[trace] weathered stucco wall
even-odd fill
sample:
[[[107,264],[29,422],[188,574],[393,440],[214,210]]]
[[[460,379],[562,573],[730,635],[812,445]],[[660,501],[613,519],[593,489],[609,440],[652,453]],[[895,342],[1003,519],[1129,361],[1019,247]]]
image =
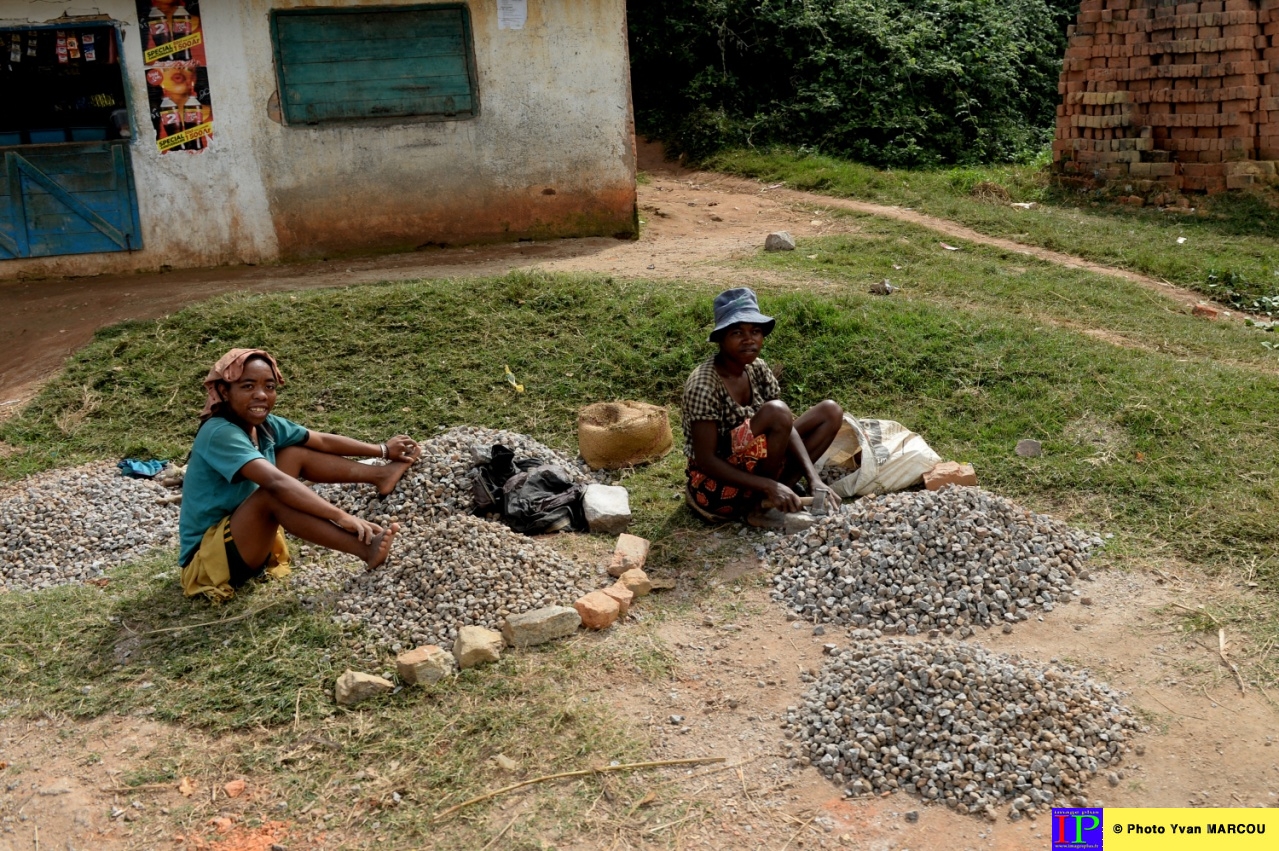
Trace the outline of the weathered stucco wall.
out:
[[[258,118],[250,116],[250,96],[238,20],[224,12],[239,7],[229,0],[206,0],[212,12],[204,23],[206,39],[213,49],[208,57],[216,117],[216,143],[203,153],[159,154],[150,119],[135,3],[130,0],[104,0],[95,4],[0,0],[0,24],[49,24],[61,18],[100,15],[119,22],[123,37],[122,60],[134,136],[130,147],[144,247],[139,251],[0,261],[0,278],[70,274],[91,274],[156,268],[265,262],[278,257],[278,244],[271,222],[271,214],[257,159],[252,155]]]
[[[74,274],[240,263],[442,244],[566,236],[632,234],[635,226],[634,146],[624,0],[530,0],[524,30],[498,30],[496,0],[469,1],[480,109],[474,118],[455,120],[385,120],[321,126],[283,126],[268,108],[277,89],[269,24],[271,8],[419,5],[395,0],[320,2],[285,0],[203,0],[201,4],[213,114],[214,142],[203,152],[158,153],[149,117],[135,5],[128,0],[105,0],[92,7],[71,3],[0,0],[0,23],[48,23],[62,15],[105,15],[121,23],[135,137],[130,145],[145,247],[138,252],[0,261],[0,279],[28,275]]]
[[[624,0],[531,0],[524,30],[498,30],[496,0],[470,3],[480,106],[477,117],[453,121],[424,121],[373,128],[363,123],[310,127],[262,126],[259,153],[281,249],[290,256],[364,245],[410,248],[420,244],[509,239],[521,236],[608,235],[633,229],[634,164]],[[270,56],[266,0],[255,0],[246,14],[264,25],[246,28],[246,56]],[[256,62],[250,73],[254,90],[268,95],[276,89],[272,65]],[[279,0],[277,9],[312,4]]]

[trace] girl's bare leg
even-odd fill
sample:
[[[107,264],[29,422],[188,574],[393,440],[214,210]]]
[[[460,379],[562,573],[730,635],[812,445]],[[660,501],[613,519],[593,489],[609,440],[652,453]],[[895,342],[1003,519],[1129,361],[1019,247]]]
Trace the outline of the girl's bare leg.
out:
[[[327,520],[287,506],[262,489],[258,489],[235,510],[230,519],[231,534],[245,563],[251,566],[262,565],[270,554],[279,527],[304,540],[358,557],[371,569],[385,561],[394,538],[400,528],[397,522],[382,530],[366,545],[357,536],[346,531]]]
[[[374,485],[380,495],[385,496],[391,492],[411,465],[407,462],[398,461],[382,465],[361,464],[344,457],[315,451],[303,446],[291,446],[277,452],[276,467],[292,477],[318,483],[364,483]]]

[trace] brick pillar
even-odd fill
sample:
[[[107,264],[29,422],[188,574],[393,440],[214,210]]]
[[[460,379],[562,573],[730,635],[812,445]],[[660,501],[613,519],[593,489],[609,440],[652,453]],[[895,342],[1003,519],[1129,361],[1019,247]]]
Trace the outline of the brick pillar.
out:
[[[1261,160],[1279,160],[1279,0],[1260,0],[1258,12],[1259,33],[1256,37],[1256,44],[1261,53],[1262,70],[1260,76],[1257,129],[1257,157]]]
[[[1053,149],[1055,168],[1066,177],[1140,194],[1167,189],[1212,192],[1248,185],[1259,169],[1246,165],[1251,159],[1279,159],[1279,0],[1205,0],[1175,4],[1162,0],[1084,0],[1070,39],[1059,88],[1063,97]]]

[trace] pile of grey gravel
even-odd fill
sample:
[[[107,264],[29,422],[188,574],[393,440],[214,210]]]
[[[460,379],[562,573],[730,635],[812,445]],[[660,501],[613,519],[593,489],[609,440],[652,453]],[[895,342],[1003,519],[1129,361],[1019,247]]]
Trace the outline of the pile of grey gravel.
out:
[[[406,527],[427,524],[443,516],[471,513],[473,504],[470,472],[475,463],[474,447],[488,448],[499,443],[513,449],[517,458],[534,457],[562,466],[572,478],[583,483],[593,481],[590,473],[579,461],[568,458],[527,436],[507,431],[468,426],[454,428],[421,442],[422,456],[408,471],[393,492],[382,499],[367,485],[317,485],[315,491],[347,512],[381,524],[396,521]]]
[[[533,538],[515,533],[502,524],[473,516],[470,470],[475,462],[472,448],[506,444],[520,457],[535,457],[561,466],[576,480],[589,483],[591,476],[582,465],[521,434],[474,427],[458,427],[422,442],[423,454],[386,499],[378,498],[368,486],[324,485],[316,490],[346,511],[384,525],[397,521],[402,525],[387,563],[371,572],[351,571],[350,564],[307,565],[294,572],[292,581],[304,597],[332,601],[335,621],[345,626],[363,626],[376,646],[396,652],[429,643],[449,647],[461,626],[474,625],[497,629],[503,617],[550,605],[569,605],[597,584],[596,567],[570,560]]]
[[[965,813],[979,813],[995,820],[998,807],[1008,803],[1010,819],[1060,806],[1085,806],[1084,787],[1094,775],[1118,765],[1130,733],[1140,726],[1116,693],[1067,667],[1055,664],[1045,667],[992,653],[976,645],[946,640],[917,642],[900,639],[875,640],[873,631],[852,631],[853,647],[832,656],[799,705],[788,707],[783,724],[797,763],[814,766],[852,795],[906,791]]]
[[[1027,620],[1035,612],[1049,612],[1072,597],[1074,580],[1087,577],[1082,562],[1090,550],[1101,545],[1101,538],[1082,533],[1048,516],[1035,514],[1001,497],[977,488],[950,487],[937,491],[904,492],[860,500],[821,520],[808,530],[776,541],[768,557],[776,569],[773,598],[791,608],[798,616],[814,622],[844,624],[913,635],[919,632],[971,635],[974,627]]]
[[[502,524],[467,515],[457,515],[418,525],[397,537],[393,557],[376,570],[355,574],[336,595],[334,621],[345,626],[362,625],[378,645],[395,653],[428,643],[450,648],[460,626],[475,625],[497,630],[504,617],[552,605],[570,605],[597,585],[596,568],[570,559],[532,538],[513,532]]]
[[[79,583],[100,577],[107,570],[176,541],[180,506],[158,502],[172,492],[152,481],[125,477],[109,461],[36,474],[0,491],[0,582],[6,590],[32,590]]]

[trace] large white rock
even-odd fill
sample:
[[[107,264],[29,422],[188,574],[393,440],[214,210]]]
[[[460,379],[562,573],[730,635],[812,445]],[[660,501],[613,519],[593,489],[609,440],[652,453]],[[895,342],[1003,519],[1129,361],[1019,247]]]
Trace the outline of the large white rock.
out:
[[[620,534],[629,526],[631,519],[628,491],[624,487],[592,484],[586,488],[583,502],[585,515],[590,531],[611,534]]]
[[[502,625],[502,632],[508,644],[515,647],[522,647],[540,644],[571,635],[581,626],[581,617],[575,609],[562,606],[551,606],[538,609],[527,613],[512,615],[506,618]]]
[[[779,231],[767,235],[765,243],[765,251],[786,251],[795,250],[796,246],[794,238],[787,231]]]
[[[335,686],[335,701],[342,706],[350,706],[370,698],[393,691],[395,687],[393,683],[381,677],[364,673],[348,670],[339,677]]]
[[[505,639],[501,633],[478,626],[464,626],[459,629],[453,648],[453,655],[461,669],[467,669],[475,667],[481,664],[497,662],[505,645]]]

